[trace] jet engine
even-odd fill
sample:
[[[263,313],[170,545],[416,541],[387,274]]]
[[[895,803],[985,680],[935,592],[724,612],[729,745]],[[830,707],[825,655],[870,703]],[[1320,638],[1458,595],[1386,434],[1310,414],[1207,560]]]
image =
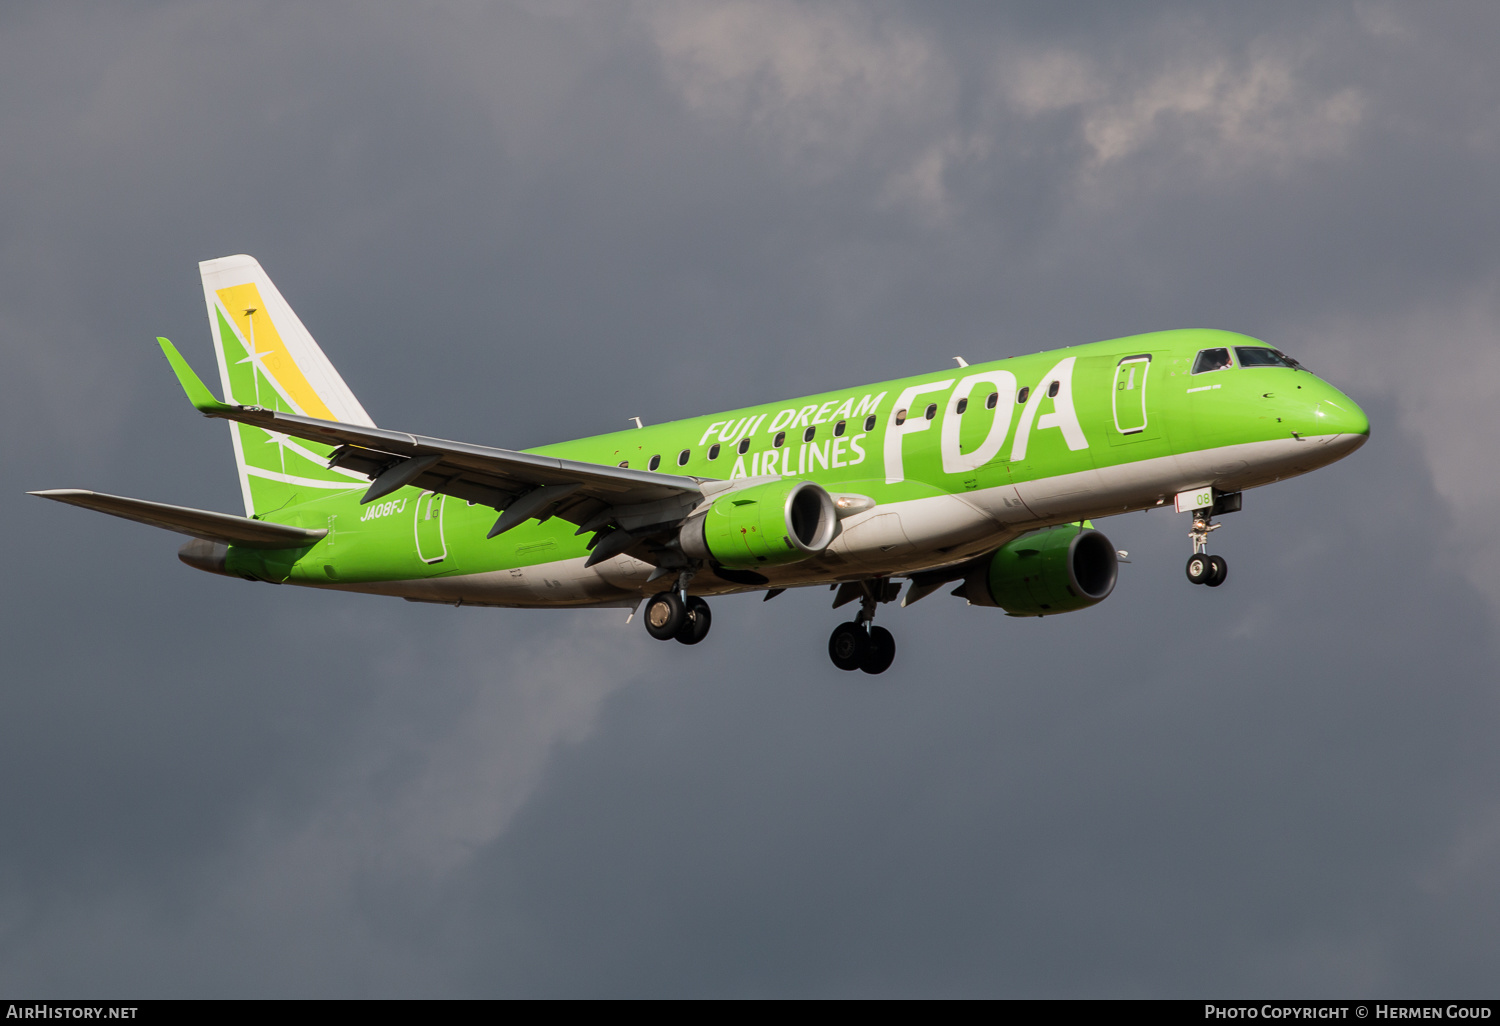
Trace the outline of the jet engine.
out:
[[[694,558],[712,560],[727,568],[745,569],[796,562],[822,553],[838,533],[838,518],[833,499],[825,489],[811,482],[783,480],[745,488],[722,495],[703,513],[688,520],[680,529],[679,540],[683,551]]]
[[[1001,607],[1011,616],[1044,616],[1083,609],[1104,600],[1112,591],[1118,575],[1117,553],[1108,538],[1085,522],[1057,526],[1028,533],[1000,548],[988,562],[966,579],[963,593],[972,604]]]

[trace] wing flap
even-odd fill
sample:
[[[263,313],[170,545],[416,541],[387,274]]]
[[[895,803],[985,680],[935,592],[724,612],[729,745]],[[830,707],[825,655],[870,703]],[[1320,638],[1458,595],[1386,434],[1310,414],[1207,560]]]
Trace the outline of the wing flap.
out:
[[[327,534],[327,530],[308,530],[239,516],[111,495],[82,489],[53,489],[28,493],[38,496],[210,541],[253,548],[272,549],[298,548],[312,545]]]

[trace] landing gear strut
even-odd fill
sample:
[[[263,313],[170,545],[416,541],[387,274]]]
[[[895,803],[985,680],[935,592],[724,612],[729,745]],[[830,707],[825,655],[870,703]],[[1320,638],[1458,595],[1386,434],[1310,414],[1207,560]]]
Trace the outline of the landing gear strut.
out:
[[[846,671],[861,670],[870,674],[880,674],[889,668],[895,657],[895,643],[890,631],[872,624],[877,604],[884,595],[887,583],[883,578],[872,582],[862,582],[861,610],[854,620],[841,624],[835,628],[829,640],[829,655],[835,666]]]
[[[1191,583],[1217,587],[1227,579],[1227,563],[1221,556],[1209,555],[1206,551],[1208,534],[1223,525],[1212,522],[1212,506],[1193,511],[1193,526],[1189,533],[1195,550],[1186,565],[1185,572]]]

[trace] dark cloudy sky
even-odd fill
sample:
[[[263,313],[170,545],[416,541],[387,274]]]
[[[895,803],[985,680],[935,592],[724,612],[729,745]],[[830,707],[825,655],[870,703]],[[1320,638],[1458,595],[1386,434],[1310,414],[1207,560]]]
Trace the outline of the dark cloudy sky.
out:
[[[7,555],[0,598],[0,992],[32,995],[1493,996],[1500,953],[1500,773],[1497,647],[1500,390],[1500,10],[1492,3],[571,3],[237,3],[6,4],[0,11],[0,456]],[[204,371],[213,365],[196,261],[244,251],[258,257],[380,425],[513,448],[947,366],[1155,329],[1212,325],[1265,337],[1344,388],[1371,414],[1373,440],[1343,464],[1254,493],[1214,538],[1232,573],[1217,592],[1188,586],[1186,522],[1167,510],[1100,522],[1132,559],[1110,601],[1075,615],[1022,622],[939,595],[881,616],[901,648],[885,677],[840,674],[824,654],[836,614],[823,591],[719,599],[711,639],[694,649],[654,642],[622,613],[459,610],[226,581],[179,565],[176,536],[26,497],[24,489],[75,486],[238,512],[227,430],[192,414],[151,340],[168,335]]]

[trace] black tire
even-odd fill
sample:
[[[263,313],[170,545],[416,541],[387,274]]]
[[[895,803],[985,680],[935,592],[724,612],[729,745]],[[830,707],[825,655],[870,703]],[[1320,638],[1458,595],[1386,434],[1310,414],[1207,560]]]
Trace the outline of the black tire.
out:
[[[674,638],[687,619],[685,608],[676,591],[665,591],[654,596],[646,602],[644,621],[649,634],[659,640],[669,640]]]
[[[1185,572],[1190,582],[1194,584],[1206,584],[1213,578],[1213,557],[1203,553],[1195,553],[1187,562]]]
[[[712,617],[708,604],[701,597],[691,596],[688,600],[684,621],[675,636],[676,640],[685,645],[695,645],[702,641],[710,630]]]
[[[859,669],[868,674],[879,674],[885,672],[892,664],[895,654],[895,643],[892,634],[882,627],[872,626],[869,631],[869,647]]]
[[[846,622],[835,628],[830,638],[828,648],[830,657],[836,667],[848,671],[854,671],[862,666],[870,646],[869,635],[862,625],[852,622]]]
[[[1227,561],[1220,556],[1215,555],[1211,557],[1212,571],[1210,577],[1205,583],[1210,587],[1219,587],[1227,578]]]

